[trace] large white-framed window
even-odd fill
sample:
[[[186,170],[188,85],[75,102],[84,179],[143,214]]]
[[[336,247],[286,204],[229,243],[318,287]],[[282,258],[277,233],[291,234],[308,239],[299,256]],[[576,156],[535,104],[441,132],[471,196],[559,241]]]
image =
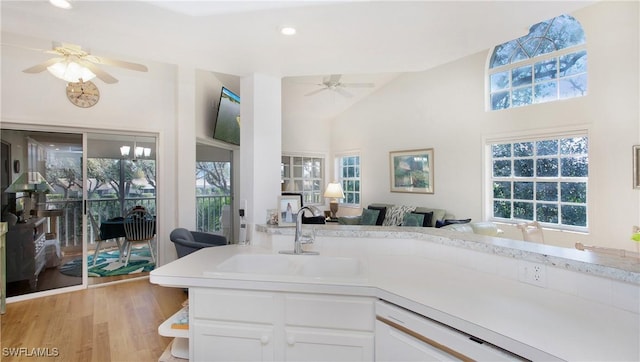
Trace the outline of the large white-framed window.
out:
[[[361,165],[359,153],[349,153],[336,156],[335,160],[337,180],[342,186],[345,198],[340,200],[340,204],[353,207],[360,207],[361,201]]]
[[[490,110],[499,110],[582,96],[587,95],[587,56],[585,36],[581,24],[574,18],[568,15],[562,15],[533,25],[527,35],[498,45],[493,49],[488,66],[488,101]]]
[[[549,228],[588,232],[588,168],[589,163],[588,142],[588,135],[586,130],[575,131],[541,135],[519,136],[496,139],[487,139],[485,144],[488,174],[486,209],[491,220],[501,222],[537,221]]]
[[[324,157],[311,155],[285,155],[281,155],[281,175],[282,191],[301,193],[303,196],[303,201],[304,205],[320,205],[324,203],[324,199],[322,196],[325,184],[324,179]]]

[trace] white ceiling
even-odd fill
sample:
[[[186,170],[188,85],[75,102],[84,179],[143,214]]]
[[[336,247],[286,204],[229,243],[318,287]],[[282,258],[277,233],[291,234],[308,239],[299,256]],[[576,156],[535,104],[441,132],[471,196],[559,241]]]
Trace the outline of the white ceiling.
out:
[[[283,77],[283,115],[316,119],[331,117],[404,72],[421,71],[488,49],[492,46],[527,33],[530,25],[589,5],[595,1],[281,1],[107,1],[74,0],[72,10],[55,9],[46,1],[2,1],[2,31],[45,40],[21,45],[36,48],[49,48],[52,40],[74,43],[93,50],[96,55],[107,53],[129,61],[153,61],[181,65],[239,76],[262,73]],[[323,77],[330,74],[344,74],[342,81],[347,83],[370,82],[377,84],[375,89],[361,88],[349,90],[355,97],[346,98],[327,90],[309,98],[303,95],[317,89]],[[282,36],[278,30],[285,25],[296,27],[298,32],[295,36]]]

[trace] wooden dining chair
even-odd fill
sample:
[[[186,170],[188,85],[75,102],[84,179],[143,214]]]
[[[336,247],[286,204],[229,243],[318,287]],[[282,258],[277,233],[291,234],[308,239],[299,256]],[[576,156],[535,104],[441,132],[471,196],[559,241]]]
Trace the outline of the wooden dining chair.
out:
[[[130,258],[132,244],[137,243],[147,243],[153,261],[156,262],[151,241],[155,236],[155,218],[145,209],[135,208],[129,211],[124,219],[124,223],[126,247],[126,257],[125,266],[127,266]]]
[[[97,244],[95,250],[93,260],[93,265],[95,266],[99,253],[102,243],[108,241],[101,238],[100,228],[91,211],[86,212],[89,219],[93,230],[94,236],[94,240]],[[122,259],[123,247],[121,243],[119,238],[115,238],[118,247],[120,260]]]
[[[516,226],[520,229],[523,235],[523,240],[526,241],[539,243],[543,244],[545,243],[544,238],[543,231],[541,225],[536,221],[532,221],[534,222],[521,223]]]

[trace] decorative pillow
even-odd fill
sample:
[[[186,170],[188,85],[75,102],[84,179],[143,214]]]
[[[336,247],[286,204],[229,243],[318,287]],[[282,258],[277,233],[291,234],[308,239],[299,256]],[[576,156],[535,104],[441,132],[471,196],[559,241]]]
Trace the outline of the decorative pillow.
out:
[[[368,206],[368,209],[372,210],[376,210],[380,211],[378,213],[377,219],[375,223],[375,225],[383,225],[387,209],[387,207],[381,206],[370,206],[372,205]]]
[[[425,227],[432,227],[433,225],[432,220],[433,214],[433,212],[422,212],[414,211],[415,214],[420,214],[424,215],[424,220],[422,226]]]
[[[338,217],[338,223],[342,225],[360,225],[361,223],[361,216],[359,215],[357,216],[344,216]]]
[[[453,224],[463,224],[471,222],[471,221],[470,217],[469,219],[446,219],[442,221],[438,220],[436,222],[436,226],[437,228],[448,225]]]
[[[361,221],[361,225],[376,225],[380,212],[380,210],[368,209],[364,209],[362,210]]]
[[[405,214],[409,213],[415,210],[415,206],[395,205],[387,209],[385,219],[382,225],[389,226],[398,226],[402,224]]]
[[[443,221],[445,217],[446,213],[446,210],[442,209],[437,209],[425,207],[417,207],[415,211],[420,213],[433,212],[432,223],[430,225],[435,227],[438,220]]]
[[[402,226],[422,227],[424,222],[425,216],[424,214],[410,213],[406,213],[403,219]]]

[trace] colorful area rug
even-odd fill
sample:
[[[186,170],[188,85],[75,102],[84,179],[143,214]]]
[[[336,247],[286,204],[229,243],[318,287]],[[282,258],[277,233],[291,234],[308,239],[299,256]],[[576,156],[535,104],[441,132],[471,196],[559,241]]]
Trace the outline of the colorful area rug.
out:
[[[95,266],[93,264],[93,254],[88,256],[88,277],[103,277],[134,274],[144,272],[148,272],[154,269],[155,265],[151,257],[148,247],[132,249],[130,259],[128,264],[125,268],[124,262],[119,260],[120,255],[118,250],[99,253]],[[82,276],[82,258],[76,258],[59,267],[60,272],[66,275],[80,277]]]

